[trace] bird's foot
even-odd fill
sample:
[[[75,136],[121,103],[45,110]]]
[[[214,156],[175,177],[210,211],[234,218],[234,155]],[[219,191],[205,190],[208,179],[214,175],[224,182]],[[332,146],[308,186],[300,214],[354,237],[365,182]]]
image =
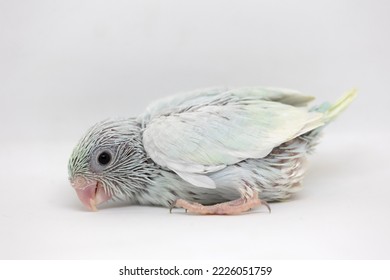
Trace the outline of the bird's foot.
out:
[[[271,212],[270,207],[266,201],[263,201],[258,198],[258,192],[253,192],[252,196],[248,198],[245,197],[231,201],[207,206],[197,203],[187,201],[183,199],[178,199],[171,204],[170,209],[170,213],[174,207],[180,207],[191,213],[197,214],[208,215],[236,215],[262,205],[266,206],[269,212]]]

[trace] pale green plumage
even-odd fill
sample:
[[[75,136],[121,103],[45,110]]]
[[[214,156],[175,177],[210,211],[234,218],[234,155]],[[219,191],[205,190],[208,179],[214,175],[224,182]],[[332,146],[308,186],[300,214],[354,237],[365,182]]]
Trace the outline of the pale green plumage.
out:
[[[215,183],[203,174],[217,171],[248,158],[262,158],[268,155],[277,146],[307,132],[322,126],[337,115],[342,109],[348,105],[353,96],[345,98],[325,112],[309,111],[305,106],[312,98],[293,91],[259,88],[251,88],[219,92],[218,90],[211,91],[204,94],[197,92],[190,93],[186,96],[171,97],[163,102],[151,106],[148,111],[152,115],[143,134],[143,141],[145,149],[155,162],[174,171],[185,180],[197,186],[209,188],[215,188]],[[201,103],[208,101],[207,107]]]

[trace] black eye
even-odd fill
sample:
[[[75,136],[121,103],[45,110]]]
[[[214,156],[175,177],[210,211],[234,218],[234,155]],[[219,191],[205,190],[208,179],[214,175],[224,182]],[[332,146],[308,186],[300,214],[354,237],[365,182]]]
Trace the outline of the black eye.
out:
[[[111,155],[107,152],[102,152],[98,157],[98,162],[103,165],[107,165],[111,160]]]

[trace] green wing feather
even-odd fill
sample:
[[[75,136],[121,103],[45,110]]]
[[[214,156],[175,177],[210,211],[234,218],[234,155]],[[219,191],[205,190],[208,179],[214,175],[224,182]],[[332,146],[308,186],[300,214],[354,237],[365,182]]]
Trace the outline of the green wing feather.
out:
[[[144,146],[147,152],[155,162],[174,171],[184,179],[197,186],[212,188],[216,186],[211,179],[207,177],[207,173],[218,171],[231,164],[250,158],[261,158],[267,156],[273,148],[308,131],[324,124],[324,113],[310,111],[304,106],[314,98],[292,91],[261,88],[248,88],[219,92],[199,94],[174,97],[156,104],[148,111],[152,114],[144,116],[147,120],[143,136]]]

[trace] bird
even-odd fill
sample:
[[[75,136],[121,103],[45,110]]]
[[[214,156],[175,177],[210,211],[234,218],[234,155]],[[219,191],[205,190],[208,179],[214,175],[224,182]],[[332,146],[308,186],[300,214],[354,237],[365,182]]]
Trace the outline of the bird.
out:
[[[235,215],[244,213],[261,206],[267,207],[270,213],[269,202],[285,201],[302,188],[302,183],[307,167],[307,159],[318,143],[324,127],[346,109],[356,96],[356,90],[349,91],[334,103],[325,102],[315,106],[308,105],[315,98],[294,90],[268,87],[250,87],[232,88],[218,87],[197,90],[165,97],[150,104],[143,113],[136,117],[111,118],[98,122],[88,130],[73,149],[68,164],[68,173],[70,182],[82,203],[90,210],[96,211],[98,205],[111,200],[128,200],[135,204],[167,207],[171,213],[173,208],[183,208],[186,212],[202,215]]]

